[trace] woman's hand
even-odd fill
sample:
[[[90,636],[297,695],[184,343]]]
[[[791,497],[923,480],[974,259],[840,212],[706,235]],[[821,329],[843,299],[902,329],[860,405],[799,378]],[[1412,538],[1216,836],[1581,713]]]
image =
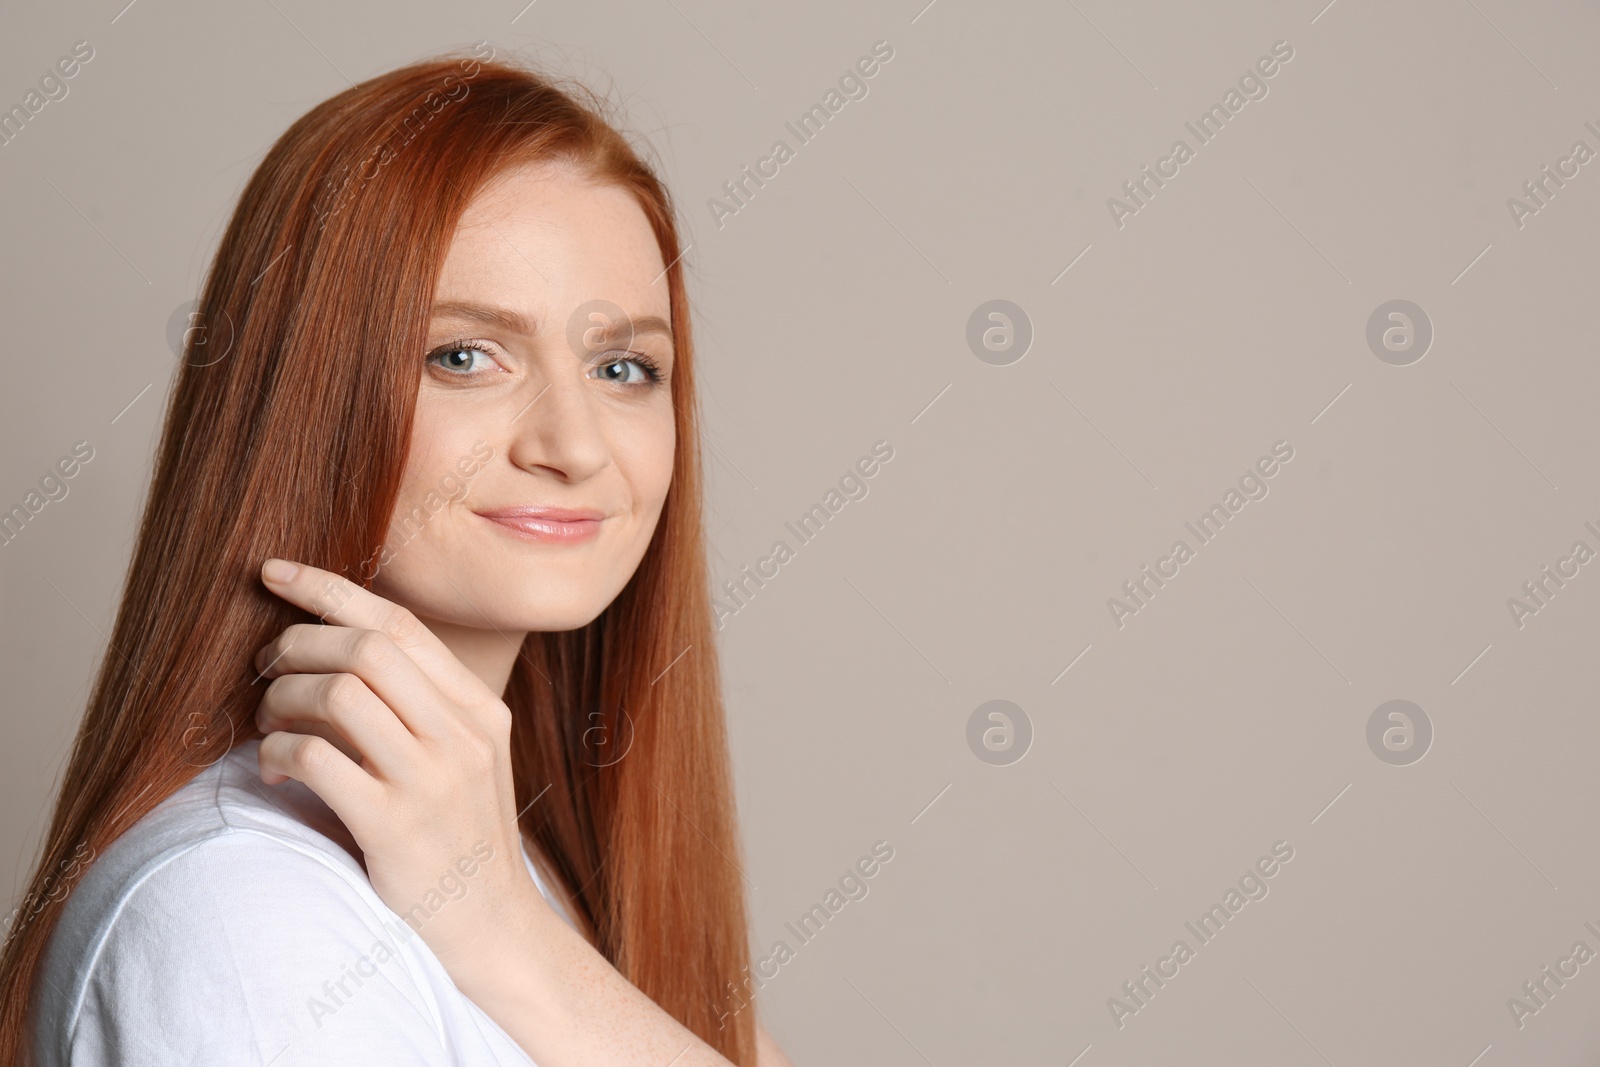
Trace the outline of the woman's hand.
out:
[[[382,900],[414,928],[469,997],[476,980],[499,968],[497,935],[532,909],[549,909],[523,862],[509,755],[510,711],[505,704],[408,610],[326,570],[269,559],[261,572],[272,593],[323,618],[325,623],[293,624],[257,653],[255,668],[270,681],[259,707],[256,722],[265,735],[259,749],[260,776],[270,785],[293,777],[315,791],[348,828],[364,854],[368,877]]]
[[[598,1062],[627,1067],[733,1067],[625,978],[545,902],[522,859],[509,756],[510,710],[409,611],[331,572],[303,565],[280,578],[277,560],[267,560],[261,576],[273,593],[323,618],[326,624],[293,624],[257,654],[256,669],[271,681],[258,709],[261,776],[270,785],[293,777],[315,791],[345,824],[364,853],[369,880],[385,903],[415,927],[461,991],[504,1029],[542,1067],[567,1067]]]

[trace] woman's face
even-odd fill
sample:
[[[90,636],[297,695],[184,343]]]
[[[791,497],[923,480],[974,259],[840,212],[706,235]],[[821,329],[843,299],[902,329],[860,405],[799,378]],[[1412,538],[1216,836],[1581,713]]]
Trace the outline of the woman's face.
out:
[[[592,186],[567,170],[540,165],[511,170],[482,191],[461,219],[438,282],[426,351],[417,353],[420,379],[413,434],[400,496],[382,554],[366,565],[376,593],[410,608],[447,641],[476,630],[503,647],[531,632],[579,628],[597,617],[626,584],[643,556],[663,506],[673,470],[675,431],[670,383],[674,362],[665,266],[645,214],[630,194],[613,186]],[[562,524],[511,512],[544,508],[591,513],[593,520]]]

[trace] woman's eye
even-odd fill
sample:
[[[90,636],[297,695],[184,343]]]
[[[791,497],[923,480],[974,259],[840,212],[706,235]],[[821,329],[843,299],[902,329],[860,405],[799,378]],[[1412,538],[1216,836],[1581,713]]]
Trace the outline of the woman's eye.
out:
[[[487,350],[471,345],[460,343],[452,343],[430,354],[427,361],[453,373],[467,374],[484,369],[494,362]]]
[[[661,375],[658,368],[651,359],[637,355],[628,355],[624,357],[600,364],[596,369],[600,378],[604,380],[630,385],[642,385],[660,381]]]

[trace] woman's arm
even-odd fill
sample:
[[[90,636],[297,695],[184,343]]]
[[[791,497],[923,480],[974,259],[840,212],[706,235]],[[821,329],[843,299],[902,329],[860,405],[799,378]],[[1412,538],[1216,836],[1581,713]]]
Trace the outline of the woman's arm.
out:
[[[541,1065],[602,1063],[625,1067],[731,1067],[730,1062],[672,1017],[624,978],[586,939],[558,916],[541,896],[524,911],[529,920],[514,937],[504,939],[502,951],[462,976],[457,984]],[[794,1067],[763,1026],[757,1022],[757,1067]]]
[[[362,850],[372,888],[397,915],[419,917],[418,932],[461,990],[544,1067],[604,1063],[627,1067],[731,1067],[730,1063],[627,980],[546,902],[523,863],[509,756],[510,710],[409,611],[333,573],[300,564],[291,575],[265,565],[262,576],[271,592],[323,618],[327,624],[294,624],[257,654],[256,668],[271,681],[258,709],[260,776],[270,785],[292,777],[314,790],[345,824]],[[434,905],[442,878],[469,877],[469,891]]]
[[[540,897],[534,887],[536,898],[517,911],[521,920],[505,932],[496,952],[483,956],[464,970],[457,984],[543,1067],[599,1063],[628,1067],[732,1067],[728,1061],[634,986]],[[772,1066],[790,1067],[781,1058]]]
[[[728,1067],[729,1062],[622,977],[593,947],[541,899],[527,911],[533,919],[516,943],[508,943],[499,968],[491,966],[466,980],[483,983],[467,994],[494,1019],[540,1064],[600,1063],[622,1067]],[[757,1022],[757,1067],[794,1067],[763,1026]]]

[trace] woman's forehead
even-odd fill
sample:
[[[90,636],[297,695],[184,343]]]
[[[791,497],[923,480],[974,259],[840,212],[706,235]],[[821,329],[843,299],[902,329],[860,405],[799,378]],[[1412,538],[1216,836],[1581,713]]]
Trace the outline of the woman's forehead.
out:
[[[561,314],[580,303],[600,299],[613,302],[633,317],[668,316],[668,293],[659,246],[644,211],[627,191],[612,185],[595,185],[560,172],[532,171],[499,180],[480,194],[463,214],[442,268],[436,298],[439,302],[477,302],[531,313]]]

